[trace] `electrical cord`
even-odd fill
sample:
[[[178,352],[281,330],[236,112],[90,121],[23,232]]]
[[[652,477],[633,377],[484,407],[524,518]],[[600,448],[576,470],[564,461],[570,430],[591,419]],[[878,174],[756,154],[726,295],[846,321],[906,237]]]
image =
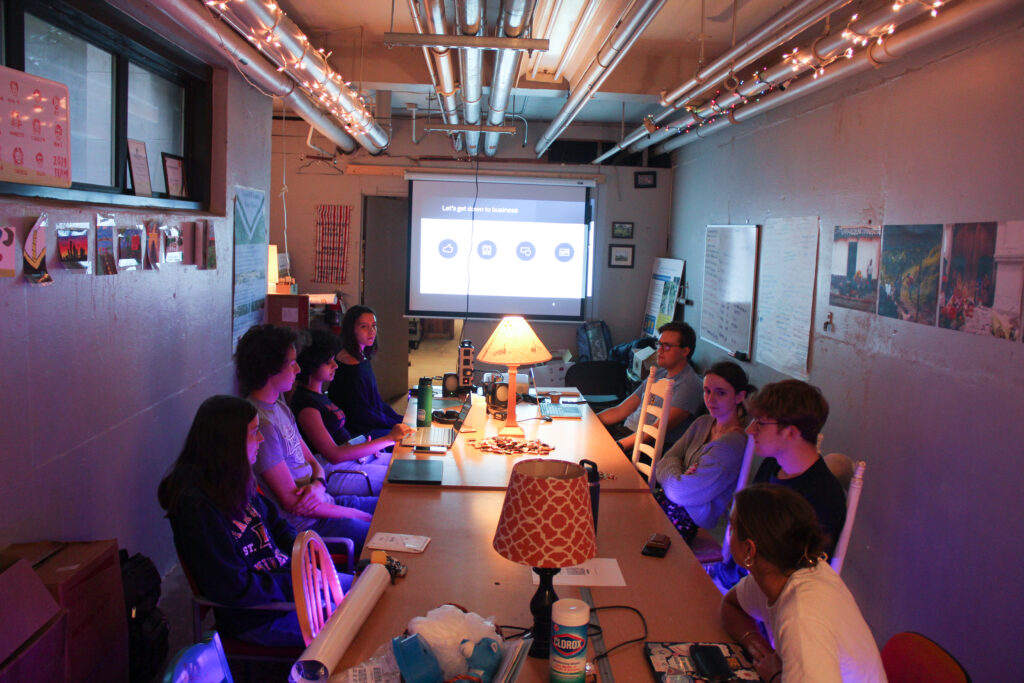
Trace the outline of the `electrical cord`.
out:
[[[640,619],[643,626],[643,632],[642,636],[628,640],[606,649],[606,651],[594,657],[594,662],[602,658],[607,658],[610,653],[626,645],[638,642],[644,642],[648,636],[648,628],[646,620],[641,612],[637,609],[631,606],[623,605],[610,605],[608,606],[595,607],[590,611],[595,612],[604,610],[617,609],[622,609],[629,610],[637,614]],[[592,634],[603,634],[603,630],[599,625],[591,624],[588,630],[588,636]]]

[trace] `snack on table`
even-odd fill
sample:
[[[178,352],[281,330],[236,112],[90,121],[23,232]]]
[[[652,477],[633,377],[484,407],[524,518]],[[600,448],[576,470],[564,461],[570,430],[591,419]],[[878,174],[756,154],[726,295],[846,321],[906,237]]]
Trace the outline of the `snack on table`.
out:
[[[536,439],[530,440],[525,440],[506,437],[495,436],[482,439],[469,439],[468,443],[481,451],[505,455],[517,455],[521,454],[536,455],[547,455],[553,451],[554,447]]]

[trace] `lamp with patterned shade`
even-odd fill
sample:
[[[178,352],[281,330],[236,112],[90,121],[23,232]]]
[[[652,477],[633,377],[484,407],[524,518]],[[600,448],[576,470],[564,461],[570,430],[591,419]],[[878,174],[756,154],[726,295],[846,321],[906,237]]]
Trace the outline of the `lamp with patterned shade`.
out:
[[[551,360],[552,356],[523,317],[519,316],[505,316],[477,355],[477,361],[499,365],[507,365],[509,369],[509,396],[506,423],[499,433],[501,437],[524,438],[524,432],[516,420],[516,377],[519,365],[540,363]]]
[[[553,577],[564,567],[575,566],[596,556],[596,543],[586,470],[579,465],[559,460],[530,459],[517,463],[512,472],[493,542],[494,549],[506,559],[532,567],[540,578],[539,587],[529,606],[534,617],[533,642],[529,654],[534,657],[548,658],[551,623],[551,607],[557,598],[553,586]]]

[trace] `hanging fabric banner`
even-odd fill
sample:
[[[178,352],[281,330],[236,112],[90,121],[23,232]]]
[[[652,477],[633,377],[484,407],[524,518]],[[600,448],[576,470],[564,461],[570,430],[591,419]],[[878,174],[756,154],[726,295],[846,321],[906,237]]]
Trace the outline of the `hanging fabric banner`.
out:
[[[348,233],[352,212],[352,206],[334,205],[318,205],[317,210],[317,224],[314,282],[345,283]]]

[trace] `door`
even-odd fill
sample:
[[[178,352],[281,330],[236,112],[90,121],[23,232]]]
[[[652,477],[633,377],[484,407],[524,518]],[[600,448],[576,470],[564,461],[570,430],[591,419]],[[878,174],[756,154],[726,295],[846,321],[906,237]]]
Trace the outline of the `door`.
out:
[[[408,390],[408,324],[404,317],[407,268],[407,226],[409,206],[408,199],[403,197],[365,196],[363,203],[363,264],[361,301],[375,310],[378,322],[378,352],[373,361],[373,367],[381,396],[389,402],[404,395]]]

